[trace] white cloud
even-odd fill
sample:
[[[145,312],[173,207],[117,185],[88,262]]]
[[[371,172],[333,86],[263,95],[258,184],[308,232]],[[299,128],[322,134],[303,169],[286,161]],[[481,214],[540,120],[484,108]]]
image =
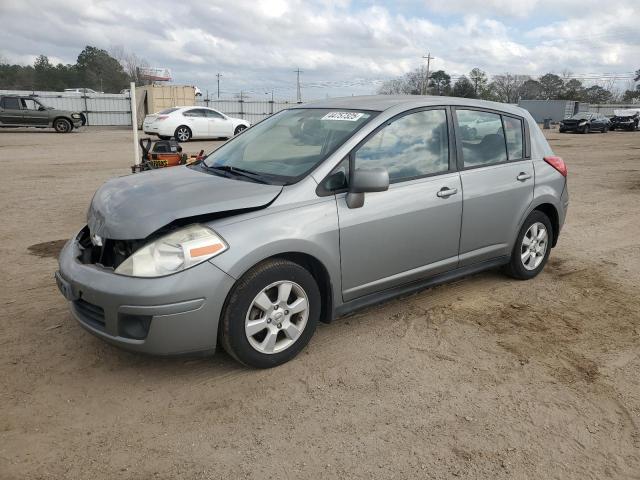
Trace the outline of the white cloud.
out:
[[[153,65],[171,67],[177,80],[213,90],[216,72],[223,72],[223,90],[230,94],[241,89],[261,95],[275,87],[277,96],[294,96],[295,68],[304,69],[305,97],[341,93],[366,93],[376,90],[375,80],[399,75],[418,66],[422,55],[429,51],[436,57],[432,67],[460,75],[476,65],[495,74],[504,72],[537,74],[548,71],[597,72],[628,72],[639,68],[640,40],[637,33],[640,4],[637,0],[619,0],[603,9],[601,0],[530,0],[523,2],[500,0],[435,0],[427,2],[429,8],[412,15],[405,9],[401,15],[391,6],[356,7],[347,0],[271,0],[260,2],[248,1],[194,0],[182,2],[178,10],[171,0],[158,0],[145,4],[128,0],[61,0],[52,5],[33,0],[0,3],[0,17],[17,19],[5,24],[0,32],[0,56],[25,63],[40,53],[72,63],[83,47],[88,44],[103,48],[120,45],[146,59]],[[448,15],[446,22],[439,20],[443,13]]]

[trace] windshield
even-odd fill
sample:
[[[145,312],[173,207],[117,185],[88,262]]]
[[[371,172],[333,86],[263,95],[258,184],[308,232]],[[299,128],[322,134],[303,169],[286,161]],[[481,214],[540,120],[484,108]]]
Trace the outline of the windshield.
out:
[[[581,112],[576,114],[571,117],[573,119],[582,120],[591,119],[593,116],[593,114],[588,112]]]
[[[210,168],[229,168],[247,171],[262,176],[265,180],[280,183],[293,183],[306,174],[331,154],[355,132],[375,116],[375,112],[348,110],[316,109],[290,109],[281,112],[257,124],[207,156],[203,164]]]

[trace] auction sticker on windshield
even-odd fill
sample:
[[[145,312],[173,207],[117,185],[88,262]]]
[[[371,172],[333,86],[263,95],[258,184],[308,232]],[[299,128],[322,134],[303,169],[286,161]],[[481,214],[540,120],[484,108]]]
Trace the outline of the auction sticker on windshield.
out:
[[[344,112],[330,112],[325,115],[321,120],[332,120],[353,121],[357,121],[365,114],[357,112],[350,112],[346,111]]]

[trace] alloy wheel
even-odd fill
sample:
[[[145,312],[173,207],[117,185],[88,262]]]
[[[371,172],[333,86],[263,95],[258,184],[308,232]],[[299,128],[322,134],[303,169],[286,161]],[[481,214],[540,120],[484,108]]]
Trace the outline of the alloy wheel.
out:
[[[539,222],[535,222],[527,230],[522,240],[521,249],[521,260],[524,268],[530,271],[538,268],[544,259],[545,257],[548,246],[548,234],[546,226]]]
[[[258,293],[249,307],[245,320],[245,334],[251,346],[260,353],[272,354],[284,351],[296,342],[303,332],[309,317],[309,299],[303,288],[295,282],[287,281],[279,281],[271,284]]]
[[[176,136],[179,141],[183,142],[188,141],[190,137],[190,133],[188,129],[185,127],[180,127],[176,132]]]

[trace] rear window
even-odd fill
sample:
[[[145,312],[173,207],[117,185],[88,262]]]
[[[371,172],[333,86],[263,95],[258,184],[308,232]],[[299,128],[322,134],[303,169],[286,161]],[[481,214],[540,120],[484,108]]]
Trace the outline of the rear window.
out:
[[[179,109],[177,108],[169,108],[164,110],[163,110],[158,113],[161,115],[166,115],[171,113]]]
[[[465,168],[506,162],[507,158],[504,131],[500,114],[481,111],[457,109],[456,113],[461,135],[464,164]]]
[[[1,101],[0,100],[0,105],[5,109],[20,109],[20,99],[16,97],[3,97]]]

